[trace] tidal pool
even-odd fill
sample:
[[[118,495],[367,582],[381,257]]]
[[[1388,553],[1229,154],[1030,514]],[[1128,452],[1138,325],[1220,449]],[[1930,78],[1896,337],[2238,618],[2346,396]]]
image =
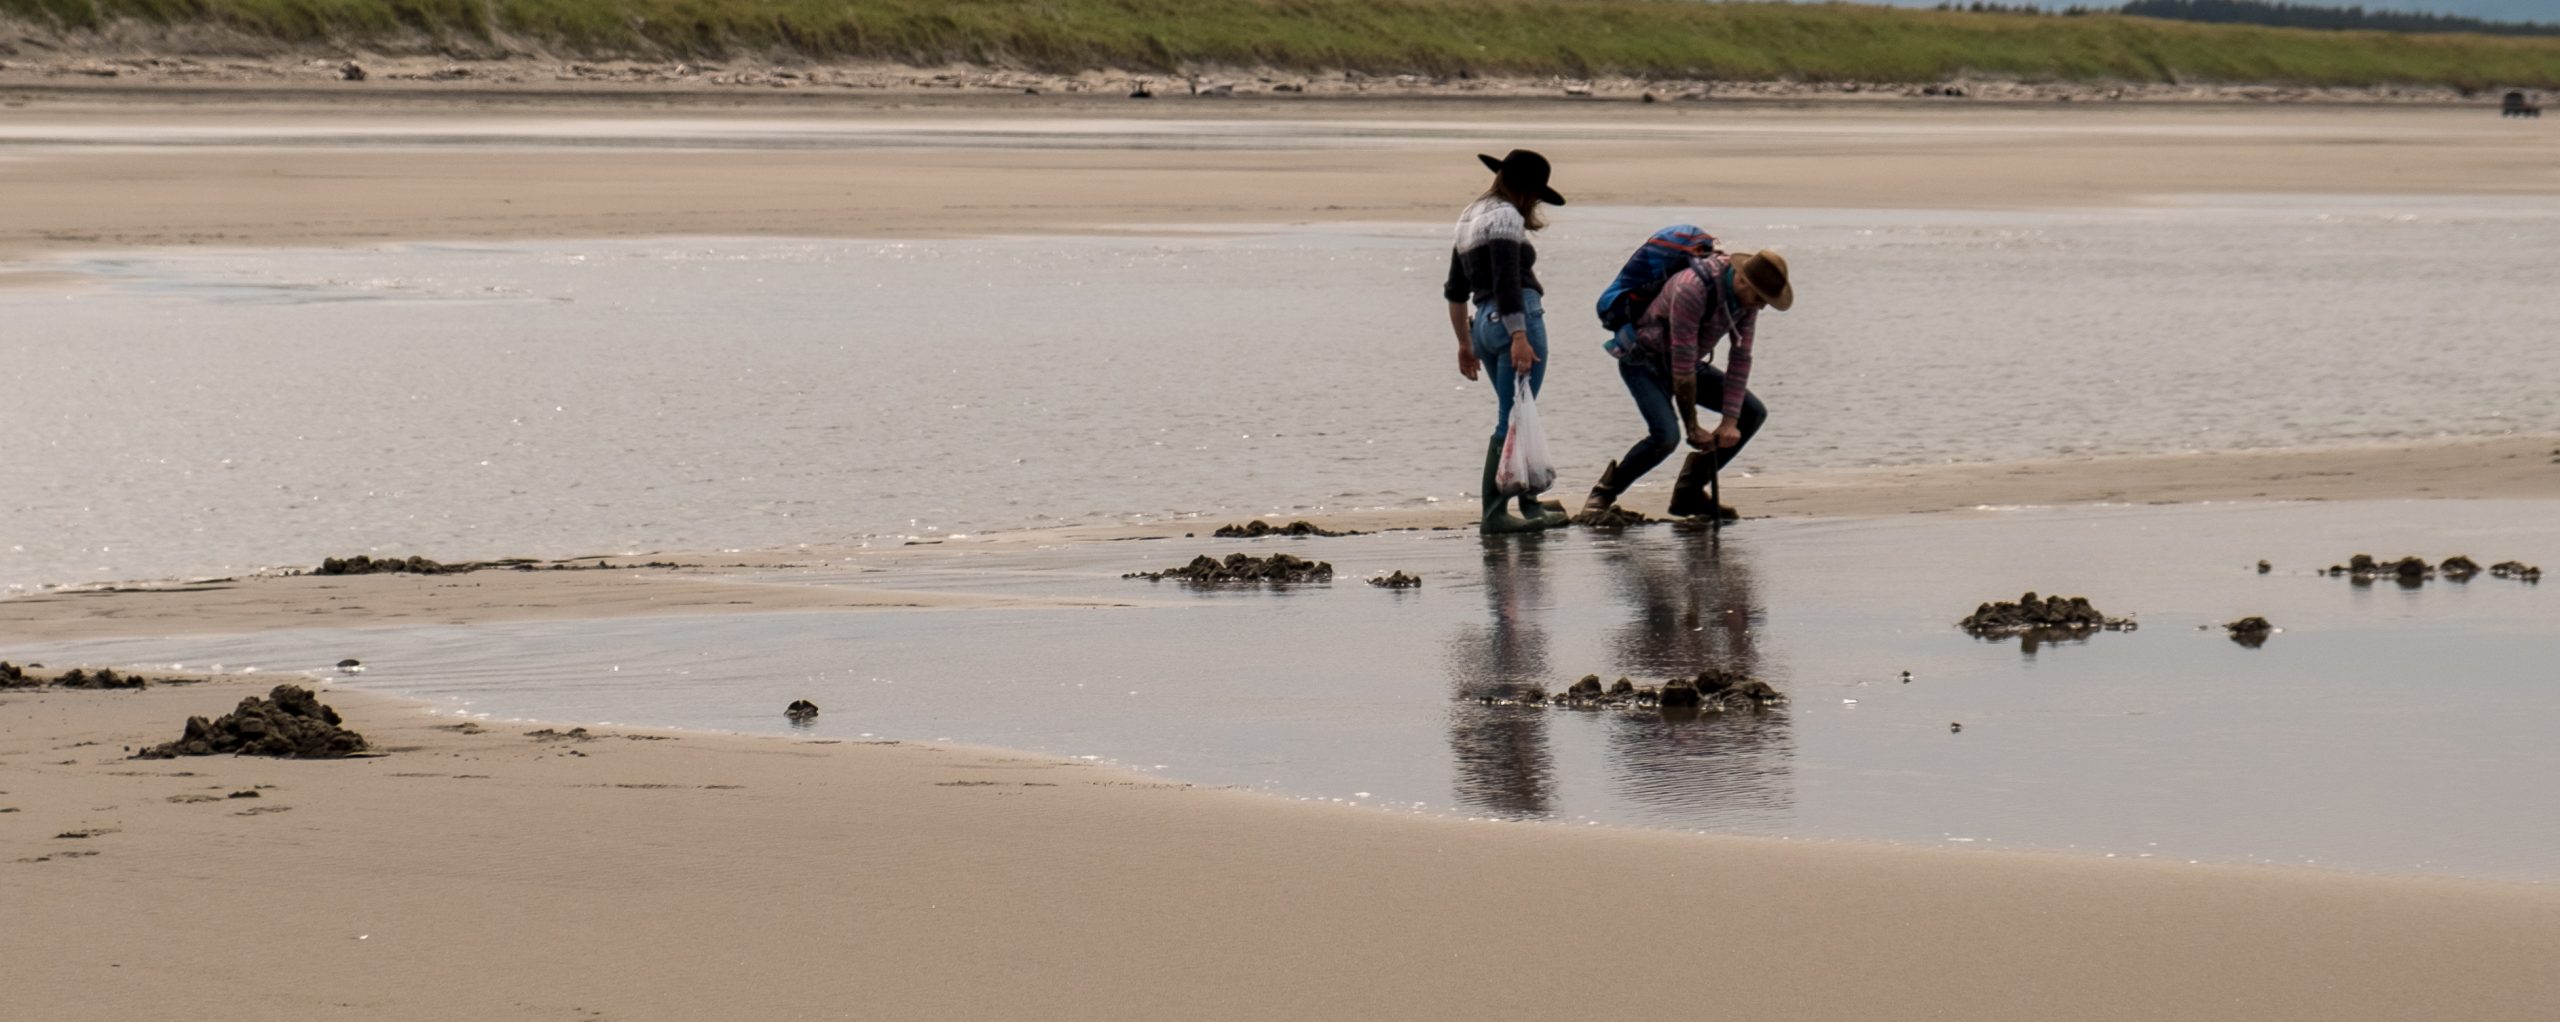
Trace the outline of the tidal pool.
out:
[[[344,656],[369,666],[345,684],[421,698],[445,711],[489,717],[986,744],[1098,759],[1177,779],[1436,813],[1753,834],[2560,881],[2559,617],[2550,590],[2504,579],[2363,585],[2317,572],[2356,553],[2560,561],[2560,528],[2543,503],[2482,501],[2015,509],[1895,518],[1748,521],[1719,535],[1655,529],[1488,539],[1465,532],[1408,532],[1328,539],[1110,541],[997,552],[954,544],[739,579],[739,585],[779,583],[1134,598],[1136,607],[768,614],[396,629],[309,630],[0,650],[15,659],[319,671]],[[1678,719],[1660,712],[1486,706],[1481,697],[1593,675],[1650,683],[1709,667],[1745,671],[1789,693],[1785,708]],[[1975,640],[1953,625],[1978,603],[2031,590],[2084,596],[2141,627],[2058,644]],[[1327,559],[1339,573],[1330,585],[1203,590],[1119,576],[1237,550]],[[2252,614],[2282,629],[2258,649],[2235,644],[2217,626]],[[1399,569],[1424,577],[1420,590],[1378,590],[1359,579]],[[791,729],[781,708],[804,697],[824,708],[812,727]]]

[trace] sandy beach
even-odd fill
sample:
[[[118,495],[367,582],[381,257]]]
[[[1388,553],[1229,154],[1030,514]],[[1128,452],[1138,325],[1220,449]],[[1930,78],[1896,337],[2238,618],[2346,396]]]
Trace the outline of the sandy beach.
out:
[[[0,211],[0,257],[130,247],[360,244],[395,240],[653,236],[682,234],[901,237],[1141,230],[1160,225],[1442,220],[1448,196],[1473,188],[1475,148],[1531,145],[1574,167],[1575,202],[1586,205],[1997,208],[2110,205],[2219,194],[2549,195],[2560,188],[2560,138],[2467,110],[2337,107],[1895,108],[1776,104],[1578,107],[1538,101],[1273,103],[1143,106],[1095,99],[897,99],[781,108],[638,101],[568,91],[535,100],[353,101],[325,94],[208,107],[121,93],[38,95],[11,109],[5,138],[23,143],[0,177],[15,201]],[[779,133],[848,122],[881,130],[1020,132],[1020,144],[981,151],[856,144],[839,149],[651,150],[641,159],[596,142],[618,123],[671,120],[769,121]],[[1230,152],[1178,143],[1188,127],[1221,122],[1297,124],[1308,142]],[[1058,144],[1055,136],[1137,132],[1135,149]],[[402,144],[458,132],[486,139],[463,151]],[[1404,127],[1464,132],[1457,141],[1398,142]],[[168,131],[230,144],[136,145]]]
[[[799,1018],[988,1019],[1612,1018],[1671,1011],[1763,1018],[2174,1019],[2543,1018],[2560,998],[2560,891],[2541,885],[1501,822],[1294,800],[993,748],[709,733],[460,718],[359,688],[322,692],[382,754],[348,761],[126,758],[287,678],[248,675],[124,692],[0,690],[0,958],[14,963],[0,1016],[101,1021],[180,1007],[195,1018],[572,1019]],[[1,82],[0,288],[63,287],[48,258],[137,248],[356,245],[413,240],[765,235],[881,238],[1145,231],[1176,225],[1432,220],[1476,182],[1474,149],[1534,145],[1577,167],[1576,204],[1960,208],[2136,206],[2225,193],[2546,197],[2560,191],[2560,138],[2464,111],[2386,108],[1873,109],[1691,104],[1571,108],[1548,102],[1274,104],[1238,98],[1214,117],[1305,122],[1306,145],[1233,150],[1165,144],[1202,111],[1077,99],[870,102],[747,110],[784,134],[860,121],[867,131],[980,131],[1004,140],[983,150],[875,144],[630,151],[575,143],[626,121],[740,117],[733,106],[624,102],[583,92],[424,104],[51,90],[9,95]],[[279,574],[73,587],[0,599],[0,630],[15,647],[320,626],[404,626],[811,611],[850,614],[1133,607],[1147,602],[975,593],[901,583],[909,549],[813,547],[745,552],[658,551],[555,571],[341,577]],[[1764,475],[1727,481],[1729,498],[1755,517],[1910,516],[2001,506],[2266,501],[2560,499],[2560,434],[2361,445]],[[1180,535],[1208,521],[1001,531],[929,547],[1021,550]],[[736,571],[848,563],[878,568],[877,583],[827,586],[729,580]],[[1463,512],[1347,512],[1322,524],[1367,530],[1467,528]],[[1483,122],[1486,143],[1399,143],[1399,125]],[[468,148],[407,145],[460,132]]]
[[[2545,888],[2217,867],[1925,851],[1425,818],[1201,788],[1084,765],[953,746],[814,742],[592,728],[584,740],[529,737],[537,725],[491,722],[469,733],[401,702],[341,690],[324,695],[388,755],[334,763],[215,758],[129,762],[120,749],[173,737],[184,716],[218,712],[265,683],[229,681],[144,691],[8,694],[0,874],[16,922],[1,947],[25,968],[8,997],[22,1017],[106,1020],[186,1001],[201,1018],[683,1018],[708,1016],[922,1018],[1521,1018],[1697,1009],[1771,1018],[1909,1017],[2174,1019],[2537,1018],[2560,992],[2560,896]]]

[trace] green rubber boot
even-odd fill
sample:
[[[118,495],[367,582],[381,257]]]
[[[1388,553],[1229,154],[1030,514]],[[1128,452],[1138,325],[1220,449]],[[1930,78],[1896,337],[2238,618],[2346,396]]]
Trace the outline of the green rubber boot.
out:
[[[1570,517],[1560,502],[1539,500],[1535,495],[1524,494],[1517,499],[1521,518],[1533,528],[1561,528],[1570,524]]]
[[[1480,533],[1511,533],[1533,531],[1541,527],[1535,520],[1526,520],[1510,513],[1505,506],[1511,500],[1498,491],[1496,483],[1497,470],[1501,455],[1502,441],[1499,437],[1490,438],[1482,472],[1481,491],[1483,509],[1480,521]]]

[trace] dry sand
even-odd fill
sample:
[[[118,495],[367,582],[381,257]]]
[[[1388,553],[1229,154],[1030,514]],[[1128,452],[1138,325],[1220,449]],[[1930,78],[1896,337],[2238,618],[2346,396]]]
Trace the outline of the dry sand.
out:
[[[140,246],[322,244],[420,239],[713,235],[909,236],[1130,229],[1169,224],[1445,219],[1451,199],[1483,186],[1474,152],[1529,145],[1556,160],[1559,186],[1580,205],[1986,208],[2120,204],[2194,193],[2560,194],[2560,134],[2470,109],[2292,107],[1924,108],[1704,104],[1588,107],[1529,101],[1167,104],[1064,100],[900,101],[749,107],[712,100],[615,102],[575,91],[539,99],[454,98],[450,104],[271,99],[236,104],[38,96],[9,111],[0,139],[23,139],[0,164],[0,261],[48,252]],[[569,143],[671,121],[1002,132],[1212,122],[1278,125],[1315,134],[1242,149],[1188,148],[1178,135],[1137,148],[1059,147],[1034,138],[1000,146],[678,149]],[[366,145],[117,145],[172,130],[392,134]],[[485,145],[425,144],[456,133],[515,133]],[[1464,131],[1462,138],[1397,136],[1424,127]],[[50,132],[87,131],[78,145],[44,143]]]
[[[2164,1019],[2541,1018],[2560,995],[2560,892],[2538,887],[1472,822],[1278,801],[997,751],[687,734],[538,742],[527,723],[461,734],[412,704],[356,692],[328,696],[389,755],[342,762],[123,759],[266,684],[228,681],[145,691],[0,693],[0,937],[0,1017],[73,1021],[181,1012],[199,1019],[1181,1018],[1610,1018],[1671,1013],[1766,1018]],[[1596,204],[1988,206],[2130,202],[2195,191],[2552,194],[2555,141],[2470,110],[1925,111],[1511,104],[1287,108],[1238,102],[1221,116],[1482,122],[1482,142],[1220,151],[918,150],[755,151],[17,146],[0,165],[0,259],[131,245],[308,244],[467,237],[1015,232],[1191,222],[1434,219],[1479,179],[1471,151],[1534,144],[1556,156],[1578,201]],[[0,629],[21,643],[310,625],[767,609],[934,609],[948,595],[735,584],[664,570],[243,579],[156,592],[55,593],[0,602]],[[1757,514],[1876,513],[2072,501],[2560,495],[2544,437],[2387,448],[1921,469],[1736,482],[1732,498]],[[12,95],[9,125],[310,125],[333,118],[420,127],[522,118],[562,124],[668,113],[578,97],[365,105]],[[790,112],[936,121],[1079,111],[1012,104]],[[1084,533],[1020,533],[987,543],[1072,542]],[[1710,121],[1739,133],[1647,132]]]
[[[264,686],[236,681],[128,692],[0,695],[0,876],[8,1017],[53,1020],[134,1018],[601,1019],[802,1018],[989,1019],[1623,1018],[1664,1013],[1751,1018],[2177,1019],[2542,1018],[2560,992],[2560,890],[2172,864],[1753,840],[1420,818],[1172,784],[1097,767],[968,748],[833,743],[598,728],[589,741],[532,739],[532,724],[492,724],[472,735],[401,701],[341,690],[325,696],[390,755],[353,761],[125,760],[122,749],[174,737],[186,715],[217,713]]]

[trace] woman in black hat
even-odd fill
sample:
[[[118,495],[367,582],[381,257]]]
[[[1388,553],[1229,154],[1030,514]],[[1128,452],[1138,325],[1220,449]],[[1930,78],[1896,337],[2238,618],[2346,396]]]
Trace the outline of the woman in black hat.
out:
[[[1518,498],[1519,515],[1510,514],[1495,484],[1495,474],[1512,411],[1516,376],[1525,376],[1533,396],[1542,386],[1547,346],[1542,314],[1542,289],[1534,274],[1535,251],[1527,235],[1545,226],[1537,211],[1540,204],[1565,205],[1565,200],[1548,185],[1551,167],[1542,154],[1515,149],[1504,157],[1478,156],[1497,175],[1490,188],[1458,217],[1444,296],[1458,344],[1458,370],[1469,380],[1485,377],[1498,395],[1498,418],[1486,451],[1481,484],[1483,532],[1506,532],[1560,526],[1568,522],[1561,505],[1542,503],[1526,493]],[[1476,306],[1473,317],[1467,312],[1470,299]]]

